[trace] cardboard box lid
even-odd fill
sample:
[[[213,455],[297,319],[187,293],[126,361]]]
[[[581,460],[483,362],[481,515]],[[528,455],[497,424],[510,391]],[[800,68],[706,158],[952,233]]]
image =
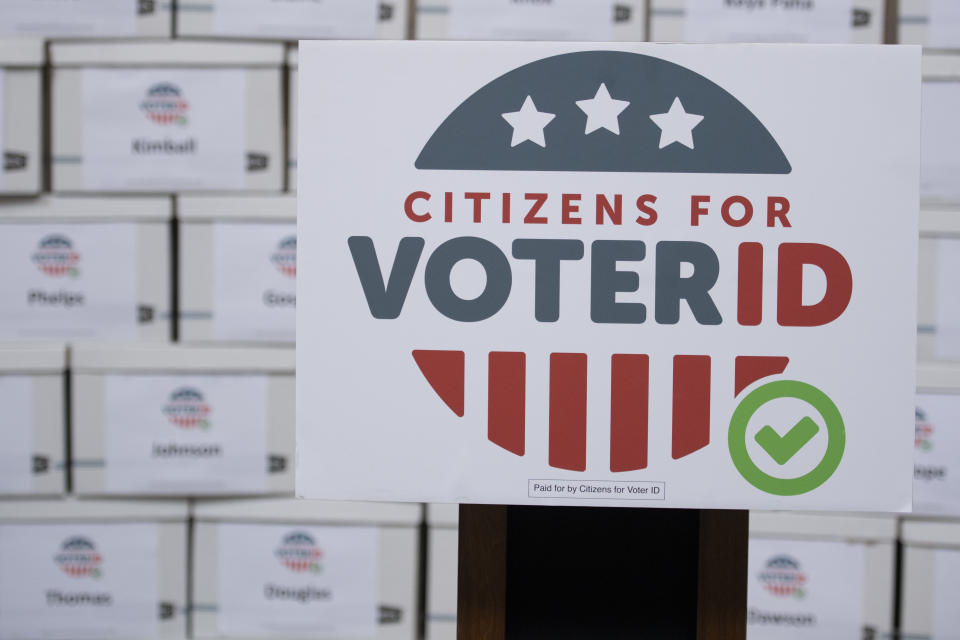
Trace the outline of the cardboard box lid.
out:
[[[960,81],[960,54],[940,52],[932,53],[924,52],[922,59],[922,72],[924,80],[955,80]]]
[[[61,343],[35,343],[0,343],[0,373],[61,373],[66,369],[67,357],[66,345]]]
[[[281,66],[284,60],[284,45],[277,43],[263,43],[181,40],[151,41],[132,41],[110,42],[65,42],[52,44],[50,49],[51,63],[55,66],[96,66],[129,67],[154,66],[214,67]]]
[[[42,39],[26,38],[2,38],[0,42],[0,67],[42,67],[44,62],[44,44]]]
[[[140,197],[72,197],[44,196],[37,198],[25,198],[5,200],[0,210],[0,222],[9,221],[26,222],[35,221],[66,220],[74,221],[79,220],[106,221],[113,220],[160,221],[165,222],[172,219],[172,198],[160,196]]]
[[[917,390],[937,390],[952,391],[960,393],[960,365],[948,363],[932,362],[919,363],[917,370]]]
[[[401,503],[333,502],[290,498],[282,499],[196,500],[191,511],[196,519],[204,521],[216,521],[278,523],[292,522],[318,524],[330,523],[341,524],[371,524],[416,526],[420,521],[421,509],[419,504]]]
[[[176,345],[107,345],[85,344],[71,347],[71,368],[78,373],[116,371],[151,372],[264,373],[293,374],[295,369],[295,350],[290,348],[247,347],[241,348],[215,346],[211,347],[187,347]]]
[[[766,538],[813,539],[837,539],[866,542],[891,542],[897,538],[897,520],[896,516],[880,515],[859,515],[855,516],[814,513],[799,513],[750,511],[750,537]]]
[[[87,521],[152,521],[157,520],[186,522],[189,514],[187,500],[85,500],[69,497],[60,499],[40,500],[11,500],[0,502],[0,523],[32,522]]]
[[[900,535],[902,541],[909,546],[956,547],[960,547],[960,520],[922,520],[909,518],[902,521]]]
[[[426,504],[426,516],[429,526],[458,528],[459,520],[459,504],[437,503]]]
[[[928,236],[960,234],[960,205],[939,205],[924,203],[921,207],[919,219],[919,228],[921,236]]]
[[[295,222],[297,213],[297,198],[295,194],[282,195],[223,196],[193,195],[184,195],[179,197],[177,210],[179,219],[189,222],[219,220],[273,220]]]

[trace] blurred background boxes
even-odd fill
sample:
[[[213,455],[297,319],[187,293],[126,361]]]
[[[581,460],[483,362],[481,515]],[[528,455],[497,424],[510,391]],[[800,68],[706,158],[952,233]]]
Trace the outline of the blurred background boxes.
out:
[[[187,569],[187,506],[185,502],[159,502],[53,500],[0,502],[0,638],[22,640],[38,638],[105,639],[167,638],[181,640],[186,637]]]
[[[293,343],[295,338],[296,282],[296,197],[291,196],[221,197],[185,196],[179,199],[178,213],[180,221],[180,337],[184,342],[256,342]]]
[[[0,404],[3,408],[2,428],[0,432],[0,496],[62,494],[65,490],[65,463],[66,421],[65,398],[66,350],[65,345],[42,345],[0,344]]]
[[[960,54],[926,53],[923,57],[922,109],[921,126],[921,168],[920,191],[921,199],[927,202],[950,203],[955,210],[960,210],[960,181],[956,180],[960,172],[960,154],[956,153],[960,145],[960,129],[957,125],[957,115],[960,111]]]
[[[297,191],[298,124],[299,83],[298,62],[298,46],[292,46],[287,49],[288,81],[288,111],[287,130],[288,152],[287,169],[287,187],[289,191]]]
[[[426,640],[456,640],[457,634],[458,555],[458,538],[459,504],[427,504],[426,509],[429,542],[427,564]]]
[[[52,186],[54,191],[160,192],[226,190],[281,191],[285,162],[282,137],[282,70],[284,50],[282,44],[170,41],[166,42],[65,43],[51,45],[52,77]]]
[[[41,69],[43,65],[43,43],[39,40],[10,39],[0,41],[0,195],[29,195],[38,193],[42,188],[41,127]],[[4,22],[0,15],[0,26]]]
[[[893,620],[897,525],[896,516],[863,516],[768,512],[751,511],[750,516],[750,544],[748,566],[748,638],[752,640],[767,638],[888,638],[893,628]]]
[[[914,501],[914,513],[960,516],[960,364],[922,363],[918,368],[915,440]]]
[[[295,387],[294,383],[294,349],[150,347],[141,345],[75,347],[72,354],[72,398],[73,488],[80,495],[249,495],[293,493]]]
[[[320,2],[277,2],[273,0],[180,0],[178,4],[177,35],[189,37],[217,37],[286,40],[317,39],[402,39],[406,36],[407,18],[407,0],[324,0]]]
[[[171,339],[172,275],[170,229],[172,206],[170,198],[46,198],[5,201],[0,208],[0,340],[78,340],[166,342]]]
[[[898,0],[899,14],[899,42],[903,44],[918,44],[935,49],[960,49],[960,4],[953,0]]]
[[[561,2],[533,2],[519,3],[508,0],[417,0],[415,32],[416,39],[514,40],[642,41],[646,39],[646,0],[565,0]]]
[[[918,301],[918,358],[922,361],[960,361],[960,298],[957,294],[956,276],[960,271],[960,211],[928,205],[921,209],[920,219]]]
[[[817,7],[804,14],[803,3],[780,3],[788,8],[772,6],[778,3],[769,3],[765,9],[750,8],[747,3],[731,3],[718,0],[651,0],[650,23],[650,40],[656,42],[809,42],[879,44],[884,41],[885,0],[856,0],[852,3],[835,0],[807,4]]]
[[[280,500],[201,501],[194,504],[193,629],[194,638],[289,638],[309,636],[331,638],[365,637],[386,640],[412,640],[416,637],[417,609],[418,526],[421,510],[419,505]]]
[[[0,37],[21,36],[50,38],[169,37],[172,33],[172,2],[168,0],[88,0],[64,2],[60,0],[3,0],[0,4]]]
[[[957,618],[960,599],[960,522],[928,521],[909,519],[902,522],[900,536],[904,545],[901,579],[901,638],[912,638],[949,639],[957,636]]]

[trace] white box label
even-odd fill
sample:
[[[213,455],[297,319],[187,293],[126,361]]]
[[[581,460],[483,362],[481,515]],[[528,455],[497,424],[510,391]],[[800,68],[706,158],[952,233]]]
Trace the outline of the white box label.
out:
[[[0,4],[0,36],[65,37],[114,37],[135,35],[138,0],[3,0]]]
[[[202,494],[262,492],[266,486],[267,464],[267,399],[268,377],[260,375],[109,375],[105,377],[106,460],[106,488],[109,493]]]
[[[849,43],[852,37],[853,7],[851,0],[801,0],[785,2],[770,0],[685,0],[685,40],[692,42],[778,42],[801,43]]]
[[[960,396],[947,394],[918,393],[915,426],[915,460],[914,507],[919,513],[960,514],[960,415]]]
[[[960,600],[960,551],[943,549],[939,549],[935,551],[934,566],[933,603],[933,625],[931,638],[939,640],[954,640],[958,637],[958,613],[957,604]]]
[[[549,0],[545,2],[518,2],[514,0],[449,0],[449,35],[451,39],[474,40],[556,40],[606,41],[611,39],[613,31],[614,3],[607,0]]]
[[[218,35],[242,37],[284,39],[376,39],[379,14],[379,2],[372,0],[213,0],[213,32]]]
[[[5,150],[4,143],[4,132],[6,125],[4,117],[5,97],[4,98],[5,80],[4,68],[0,68],[0,156],[2,156]],[[0,167],[0,190],[2,190],[4,181],[4,170]]]
[[[926,80],[922,86],[922,133],[921,194],[924,198],[939,200],[960,200],[960,182],[955,178],[960,172],[960,127],[956,127],[956,115],[960,110],[960,81],[936,81]]]
[[[157,524],[59,524],[0,525],[0,634],[0,638],[37,639],[101,640],[111,638],[157,638],[159,545]]]
[[[236,189],[243,187],[246,167],[246,72],[241,69],[95,69],[83,70],[82,119],[84,188],[88,190],[153,190]]]
[[[372,527],[311,526],[268,524],[219,524],[218,529],[218,630],[220,635],[234,637],[261,636],[307,636],[315,638],[372,638],[377,635],[379,568],[379,530]]]
[[[0,224],[0,339],[13,340],[33,339],[133,341],[138,338],[138,287],[139,261],[137,225],[132,223],[52,223],[26,224]]]
[[[0,375],[0,407],[3,407],[3,417],[0,423],[0,494],[27,493],[33,488],[32,465],[32,457],[34,449],[34,380],[31,376]]]
[[[216,340],[291,341],[295,339],[296,279],[296,224],[250,223],[213,223],[212,285],[212,336]]]
[[[937,238],[936,243],[936,303],[934,345],[934,352],[937,359],[946,360],[960,360],[960,298],[957,294],[957,282],[960,275],[960,238]]]
[[[839,542],[782,540],[751,538],[748,559],[748,593],[747,640],[793,640],[833,638],[862,638],[865,558],[863,545]]]
[[[933,48],[943,48],[948,49],[960,47],[960,4],[955,0],[928,0],[928,28],[927,45]]]
[[[521,43],[307,43],[301,45],[301,124],[298,253],[298,494],[310,498],[721,508],[909,510],[912,496],[911,420],[914,410],[917,272],[920,48],[747,45],[592,45]],[[571,482],[577,494],[536,492],[528,484],[538,478]],[[644,482],[662,489],[663,500],[631,499]]]

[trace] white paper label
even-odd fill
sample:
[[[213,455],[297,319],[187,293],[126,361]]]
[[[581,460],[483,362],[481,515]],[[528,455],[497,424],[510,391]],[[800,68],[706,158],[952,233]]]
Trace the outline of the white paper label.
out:
[[[918,393],[916,413],[914,506],[917,511],[923,513],[960,514],[960,470],[956,467],[960,461],[960,396],[947,394]]]
[[[355,527],[243,524],[220,524],[218,528],[219,543],[218,564],[218,630],[220,635],[233,637],[266,636],[272,637],[305,636],[316,638],[372,638],[376,636],[379,575],[379,530],[373,527]]]
[[[246,72],[241,69],[94,69],[83,70],[83,163],[84,187],[89,190],[147,190],[238,189],[244,185],[246,142]]]
[[[787,2],[764,0],[685,0],[685,40],[692,42],[778,42],[801,43],[849,43],[852,35],[852,0],[799,0]]]
[[[933,48],[955,48],[960,47],[960,3],[955,0],[928,0],[928,14],[929,18],[928,25],[927,45]]]
[[[921,196],[928,199],[951,200],[960,199],[960,181],[956,178],[960,173],[960,127],[956,126],[956,114],[960,112],[960,82],[927,80],[922,84],[921,151]]]
[[[33,379],[29,376],[18,376],[2,375],[0,379],[0,406],[2,410],[0,421],[0,494],[27,493],[33,488],[32,467],[32,458],[34,446],[34,413],[33,409],[34,395]]]
[[[960,601],[960,551],[941,549],[935,551],[934,568],[933,603],[933,633],[930,637],[935,640],[960,640],[960,609],[958,605]]]
[[[166,494],[189,493],[255,493],[265,490],[267,469],[267,376],[258,375],[109,375],[105,377],[106,465],[106,486],[109,493],[143,493]]]
[[[295,337],[296,280],[296,224],[245,224],[213,223],[212,286],[212,336],[218,340],[294,341]]]
[[[748,640],[820,640],[826,638],[862,638],[864,586],[864,549],[862,545],[839,542],[785,540],[751,538],[748,559]]]
[[[960,276],[960,238],[938,238],[936,242],[936,303],[934,345],[934,354],[937,359],[952,360],[960,359],[960,295],[957,295],[957,283]]]
[[[377,37],[379,3],[374,0],[214,0],[213,13],[213,32],[218,35],[242,37],[285,39],[373,39]]]
[[[413,42],[310,42],[300,46],[300,160],[297,327],[297,492],[309,498],[647,507],[908,510],[912,502],[912,418],[915,406],[918,170],[920,51],[915,47],[616,44]],[[860,211],[870,211],[870,242],[865,242]]]
[[[519,2],[515,0],[450,0],[449,17],[449,37],[453,39],[474,40],[556,40],[608,41],[612,38],[614,3],[607,0],[540,0]]]
[[[5,97],[4,99],[5,79],[4,69],[0,67],[0,159],[2,159],[5,151],[4,142],[4,132],[6,125],[4,117]],[[0,192],[3,188],[4,178],[4,172],[3,165],[0,163]]]
[[[62,224],[43,223],[39,224],[0,224],[0,339],[12,340],[33,339],[134,341],[138,336],[137,312],[139,263],[137,225],[130,223],[89,224]]]
[[[149,638],[157,636],[158,587],[158,528],[156,524],[75,524],[0,525],[0,634],[0,638],[22,640],[44,639],[97,640],[112,638]],[[184,562],[182,558],[170,561]]]
[[[67,37],[114,37],[135,35],[138,0],[3,0],[0,4],[0,36]]]

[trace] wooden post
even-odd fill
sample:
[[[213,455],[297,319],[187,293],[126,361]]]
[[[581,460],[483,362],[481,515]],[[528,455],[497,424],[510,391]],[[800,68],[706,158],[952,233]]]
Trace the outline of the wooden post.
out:
[[[532,637],[556,640],[622,638],[633,634],[684,640],[744,640],[746,631],[746,584],[747,512],[563,507],[518,507],[463,505],[460,510],[460,539],[458,613],[458,640],[521,640]]]

